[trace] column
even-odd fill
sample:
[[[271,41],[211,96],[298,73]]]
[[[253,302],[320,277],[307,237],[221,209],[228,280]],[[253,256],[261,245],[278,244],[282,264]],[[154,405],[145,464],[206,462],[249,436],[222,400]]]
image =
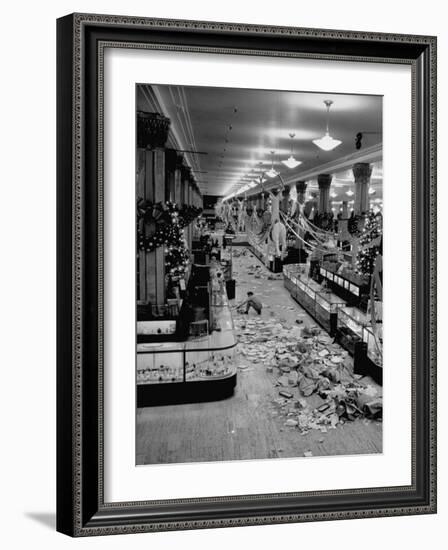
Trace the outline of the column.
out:
[[[251,216],[253,211],[254,205],[254,197],[252,196],[250,197],[248,197],[246,203],[246,214],[249,216]]]
[[[332,174],[318,174],[319,198],[319,206],[318,210],[320,214],[329,213],[330,211],[329,191],[332,179]]]
[[[307,185],[306,181],[302,180],[296,181],[297,203],[295,217],[298,218],[300,210],[305,203],[305,200]],[[294,249],[300,251],[298,254],[298,260],[300,264],[306,262],[306,256],[304,247],[303,242],[300,238],[296,237],[294,241]],[[301,227],[297,227],[297,232],[300,237],[303,238],[305,233]]]
[[[271,191],[273,196],[271,198],[272,203],[271,208],[271,218],[272,222],[273,222],[280,219],[279,208],[280,198],[278,189],[275,189]]]
[[[165,172],[166,176],[165,193],[165,201],[175,202],[175,184],[176,174],[177,152],[171,149],[166,149],[165,154]]]
[[[193,182],[191,170],[189,172],[189,177],[187,187],[186,202],[187,206],[192,206],[193,186]],[[190,222],[184,231],[186,238],[189,251],[191,251],[192,247],[192,226]]]
[[[169,119],[157,113],[149,113],[138,111],[137,116],[137,164],[138,168],[137,183],[137,197],[153,203],[164,202],[166,198],[165,144],[168,137],[170,123]],[[138,250],[139,271],[138,290],[139,300],[146,303],[161,304],[165,303],[165,274],[164,247],[160,246],[153,251]],[[156,229],[156,223],[145,224],[142,229],[146,237],[152,235]]]
[[[348,231],[348,224],[349,214],[348,205],[348,201],[342,201],[342,210],[338,219],[338,239],[343,245],[343,250],[349,250],[350,246],[349,242],[350,238],[350,235]]]
[[[174,182],[174,202],[179,206],[182,202],[182,178],[183,156],[178,154],[176,156],[176,164]]]
[[[181,168],[181,202],[180,206],[184,205],[185,204],[186,206],[188,199],[188,189],[189,183],[190,171],[189,167],[184,164]]]
[[[354,211],[355,215],[361,214],[369,210],[369,197],[368,192],[372,170],[372,166],[368,163],[355,163],[352,169],[355,181],[355,194]]]
[[[296,181],[297,201],[301,204],[305,204],[305,197],[306,193],[307,185],[306,181],[301,180],[297,182]]]
[[[284,214],[287,214],[289,209],[289,202],[290,186],[286,185],[284,187],[282,191],[282,198],[280,208]]]

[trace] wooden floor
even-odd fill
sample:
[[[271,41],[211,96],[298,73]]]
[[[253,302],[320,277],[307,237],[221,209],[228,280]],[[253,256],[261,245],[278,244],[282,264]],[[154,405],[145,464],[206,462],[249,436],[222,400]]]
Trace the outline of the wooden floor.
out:
[[[274,399],[278,398],[278,388],[274,386],[274,374],[267,372],[265,364],[252,365],[245,371],[239,371],[237,385],[234,396],[223,401],[204,403],[145,408],[137,410],[137,433],[136,464],[145,464],[292,457],[304,456],[310,452],[315,456],[382,453],[382,423],[361,419],[346,423],[324,433],[313,430],[302,436],[296,429],[285,426],[285,418],[279,414]],[[237,282],[237,301],[243,299],[249,289],[259,296],[264,304],[263,317],[273,316],[294,322],[298,317],[308,324],[314,324],[310,318],[290,296],[280,280],[255,279],[247,274],[248,266],[257,264],[258,260],[248,253],[245,257],[235,259],[234,263]],[[287,389],[298,396],[298,388]],[[239,364],[244,364],[242,357]]]

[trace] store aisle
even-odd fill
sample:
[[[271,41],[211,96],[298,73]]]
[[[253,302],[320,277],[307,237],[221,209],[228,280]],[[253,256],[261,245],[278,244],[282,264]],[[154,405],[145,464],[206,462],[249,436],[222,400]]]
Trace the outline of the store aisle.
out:
[[[288,421],[288,404],[279,393],[283,389],[293,394],[295,399],[301,397],[298,387],[284,387],[278,385],[278,376],[268,368],[269,362],[257,359],[257,355],[247,355],[247,344],[239,344],[238,363],[238,380],[234,396],[223,401],[147,408],[137,410],[137,464],[188,462],[224,460],[377,453],[382,451],[382,423],[362,418],[323,430],[307,429],[299,431],[297,426]],[[248,315],[239,314],[234,308],[234,317],[237,333],[244,340],[243,331],[257,333],[257,328],[267,330],[274,324],[291,329],[291,336],[300,327],[316,326],[313,320],[291,297],[284,287],[282,275],[272,274],[244,247],[234,247],[234,276],[237,290],[235,304],[245,300],[247,291],[251,290],[264,304],[262,315],[258,316],[252,309]],[[311,396],[306,400],[313,407],[317,406],[318,396]],[[269,354],[269,340],[262,347]],[[369,384],[377,391],[382,391],[369,380]]]

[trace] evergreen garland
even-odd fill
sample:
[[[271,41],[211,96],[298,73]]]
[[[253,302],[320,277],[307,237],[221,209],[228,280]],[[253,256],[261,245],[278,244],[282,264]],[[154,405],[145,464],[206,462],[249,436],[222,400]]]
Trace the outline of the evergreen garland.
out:
[[[382,226],[382,216],[380,213],[376,214],[371,210],[367,215],[362,232],[361,233],[359,244],[360,249],[357,256],[356,265],[357,272],[367,275],[371,275],[373,273],[375,262],[381,246]]]
[[[360,214],[356,215],[352,213],[348,221],[347,227],[348,231],[351,235],[356,237],[361,235],[361,231],[359,226],[361,221],[363,220],[363,216],[359,215]]]
[[[164,203],[160,202],[155,204],[139,199],[137,203],[137,249],[152,252],[161,246],[165,247],[165,272],[171,279],[182,277],[188,265],[189,259],[189,254],[184,235],[184,228],[201,213],[202,209],[192,206],[183,205],[180,209],[176,204],[169,201]],[[145,236],[145,227],[148,224],[155,224],[153,235]]]
[[[137,246],[139,250],[143,250],[150,252],[161,246],[178,245],[178,238],[176,234],[175,227],[183,228],[190,224],[193,220],[201,214],[202,209],[197,207],[184,205],[180,208],[174,203],[169,201],[154,204],[148,201],[138,199],[137,204]],[[155,224],[155,229],[152,235],[146,237],[145,230],[145,224]]]

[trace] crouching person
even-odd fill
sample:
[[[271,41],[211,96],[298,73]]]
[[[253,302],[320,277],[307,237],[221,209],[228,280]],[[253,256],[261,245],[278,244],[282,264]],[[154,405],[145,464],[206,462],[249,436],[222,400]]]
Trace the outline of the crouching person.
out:
[[[247,294],[246,308],[244,314],[248,314],[251,307],[256,311],[258,315],[261,315],[262,309],[262,305],[261,301],[257,298],[255,297],[253,292],[249,291]]]

